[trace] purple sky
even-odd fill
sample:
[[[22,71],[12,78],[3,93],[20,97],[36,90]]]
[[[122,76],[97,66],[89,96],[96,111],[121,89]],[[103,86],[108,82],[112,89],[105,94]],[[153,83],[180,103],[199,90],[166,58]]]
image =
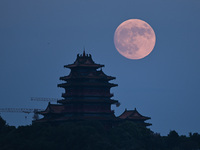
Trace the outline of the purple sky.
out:
[[[141,114],[153,118],[147,122],[154,124],[150,127],[154,132],[158,132],[164,135],[168,134],[170,130],[175,130],[180,134],[188,135],[189,132],[196,132],[200,133],[200,71],[199,67],[200,63],[200,46],[199,42],[200,28],[200,1],[196,0],[181,0],[165,1],[155,0],[151,1],[147,0],[133,1],[127,0],[123,1],[119,0],[103,0],[99,1],[95,0],[29,0],[0,0],[0,67],[1,71],[0,76],[0,108],[45,108],[48,102],[36,102],[30,101],[30,97],[50,97],[61,98],[61,94],[64,90],[56,87],[60,82],[59,77],[69,74],[69,70],[63,68],[63,66],[74,62],[78,53],[82,53],[84,46],[87,53],[92,54],[93,59],[96,63],[105,64],[103,71],[108,75],[117,77],[113,82],[119,85],[110,91],[115,94],[113,98],[121,102],[121,106],[117,108],[113,107],[117,115],[121,114],[125,108],[130,109],[136,108]],[[113,38],[115,30],[119,24],[128,19],[140,19],[149,23],[154,30],[156,35],[156,44],[152,53],[144,59],[138,60],[130,60],[123,57],[118,53],[114,46]],[[11,125],[25,125],[31,123],[32,115],[16,113],[1,113],[1,116]]]

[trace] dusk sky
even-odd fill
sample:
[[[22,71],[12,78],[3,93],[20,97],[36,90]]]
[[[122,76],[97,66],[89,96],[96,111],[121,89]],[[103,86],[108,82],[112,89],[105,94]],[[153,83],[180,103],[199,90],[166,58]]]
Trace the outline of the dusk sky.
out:
[[[111,89],[115,99],[121,103],[120,107],[112,107],[116,116],[120,115],[125,109],[132,109],[136,108],[143,115],[152,118],[146,122],[154,124],[150,127],[152,131],[167,135],[170,130],[175,130],[181,135],[188,135],[189,132],[196,132],[200,133],[200,62],[200,21],[199,17],[200,11],[200,0],[169,0],[165,1],[157,0],[124,0],[55,0],[0,0],[0,70],[0,108],[38,108],[45,109],[48,102],[38,102],[30,101],[30,97],[42,97],[57,98],[61,99],[61,94],[65,91],[57,86],[60,82],[59,77],[67,75],[70,70],[63,67],[63,66],[74,62],[78,53],[82,53],[85,46],[86,53],[92,55],[93,60],[97,63],[104,64],[103,72],[117,78],[111,82],[119,85]],[[140,19],[146,21],[154,29],[156,36],[156,44],[154,49],[151,54],[144,58],[139,60],[131,60],[121,56],[115,48],[113,39],[116,28],[124,21],[129,19]],[[32,114],[8,113],[1,113],[1,116],[6,120],[9,125],[24,125],[31,124]]]

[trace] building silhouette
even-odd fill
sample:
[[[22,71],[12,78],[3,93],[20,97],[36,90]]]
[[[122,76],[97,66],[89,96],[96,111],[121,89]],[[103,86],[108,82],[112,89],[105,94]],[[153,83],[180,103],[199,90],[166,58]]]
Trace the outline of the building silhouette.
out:
[[[54,122],[52,123],[59,122],[73,121],[92,120],[97,120],[103,122],[107,126],[111,126],[120,122],[127,120],[139,123],[145,126],[152,125],[144,122],[145,121],[151,118],[140,115],[137,110],[129,111],[125,110],[125,112],[118,117],[115,116],[113,110],[111,110],[111,105],[116,104],[118,107],[120,103],[116,100],[112,99],[113,95],[110,91],[111,88],[119,85],[109,82],[116,78],[105,74],[102,70],[103,64],[96,64],[93,60],[91,55],[86,55],[84,50],[83,55],[78,54],[76,59],[73,64],[66,65],[63,67],[71,69],[70,73],[66,76],[60,77],[60,80],[64,81],[64,83],[58,85],[58,87],[63,88],[65,92],[62,94],[63,100],[57,100],[58,104],[53,104],[49,103],[46,109],[43,111],[37,112],[45,117],[41,119],[33,121],[36,122]]]

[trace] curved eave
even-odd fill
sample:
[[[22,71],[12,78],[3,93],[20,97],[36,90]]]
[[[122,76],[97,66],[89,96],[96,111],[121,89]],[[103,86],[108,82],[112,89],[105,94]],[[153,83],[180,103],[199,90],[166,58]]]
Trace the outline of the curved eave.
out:
[[[116,79],[116,77],[108,76],[77,76],[67,75],[69,76],[60,77],[60,80],[65,81],[73,80],[82,79],[97,79],[104,80],[108,81]]]
[[[94,115],[88,116],[82,116],[78,115],[70,116],[63,116],[55,118],[45,118],[45,117],[41,119],[33,121],[33,123],[48,123],[55,122],[53,123],[58,122],[73,121],[93,120],[106,121],[115,121],[119,119],[115,117],[113,112],[113,114],[111,113],[101,113],[103,114],[107,114],[106,118],[105,116],[92,116]]]
[[[37,112],[37,114],[43,115],[47,114],[50,114],[51,112],[52,111],[45,109],[47,110]],[[48,107],[47,106],[47,108],[48,108]]]
[[[60,109],[61,110],[65,109],[63,107],[65,106],[58,104],[51,104],[49,103],[46,109],[42,111],[38,111],[37,114],[45,115],[46,114],[54,113],[54,111],[55,109],[54,110],[55,107]]]
[[[152,118],[148,117],[147,117],[140,114],[136,109],[135,107],[135,110],[126,110],[118,117],[122,119],[135,120],[144,120],[144,121]]]
[[[63,84],[58,84],[57,87],[65,88],[68,87],[115,87],[119,85],[117,84],[110,83],[104,84],[100,83],[102,84],[96,83],[93,84],[89,83],[61,83]]]
[[[143,117],[128,117],[125,119],[132,120],[145,120],[143,121],[151,119],[150,117],[141,116]]]
[[[149,123],[144,123],[146,127],[147,126],[151,126],[153,124]]]
[[[75,68],[99,68],[104,67],[104,65],[98,64],[68,64],[70,65],[66,65],[63,67],[72,69]]]
[[[114,104],[119,102],[116,100],[111,99],[107,100],[103,99],[62,99],[64,100],[59,100],[56,102],[61,103],[66,103],[64,104],[71,103],[105,103]]]
[[[83,97],[88,97],[92,98],[93,97],[97,97],[101,99],[106,98],[110,98],[114,96],[114,94],[103,94],[99,93],[101,94],[97,93],[93,94],[89,93],[85,94],[86,93],[80,93],[82,94],[77,93],[71,94],[67,93],[63,93],[62,96],[63,98],[68,99],[72,98],[77,99],[79,99]]]

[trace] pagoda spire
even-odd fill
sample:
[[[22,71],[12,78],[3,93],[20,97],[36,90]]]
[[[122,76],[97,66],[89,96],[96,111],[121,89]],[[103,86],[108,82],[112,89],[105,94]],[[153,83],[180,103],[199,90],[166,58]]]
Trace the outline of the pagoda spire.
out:
[[[84,47],[83,53],[83,57],[85,57],[85,49]]]

